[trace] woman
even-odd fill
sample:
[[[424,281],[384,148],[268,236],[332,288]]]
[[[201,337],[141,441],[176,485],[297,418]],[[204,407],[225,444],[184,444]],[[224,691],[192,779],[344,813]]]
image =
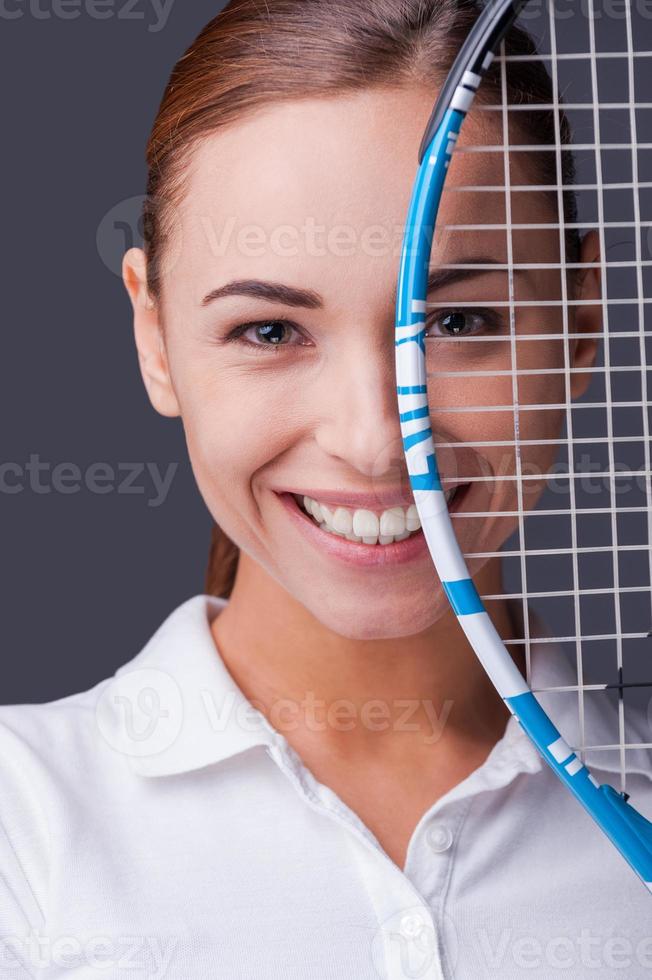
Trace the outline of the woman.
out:
[[[440,83],[478,9],[452,0],[372,0],[368,3],[307,0],[235,0],[204,29],[172,73],[150,139],[144,250],[131,249],[123,260],[141,371],[153,407],[164,416],[182,418],[196,483],[216,524],[206,594],[191,598],[172,613],[137,657],[92,689],[46,705],[9,706],[0,710],[0,925],[13,976],[147,976],[250,978],[551,976],[570,968],[573,976],[611,976],[614,936],[634,978],[645,971],[646,899],[628,868],[549,772],[509,715],[449,612],[419,527],[406,477],[395,398],[393,319],[397,258],[420,139]],[[434,276],[428,341],[435,370],[448,372],[476,357],[495,365],[504,354],[506,273],[483,267],[505,254],[504,233],[490,230],[437,238],[434,263],[479,265],[464,276]],[[505,456],[452,449],[440,457],[454,511],[491,511],[494,517],[464,522],[464,550],[495,551],[513,529],[504,517],[516,488],[508,481],[469,482],[474,475],[510,471]],[[472,432],[510,439],[510,415],[447,413],[446,408],[497,398],[498,374],[480,393],[455,378],[440,379],[432,425],[451,444],[468,442]],[[507,83],[526,100],[549,102],[549,80],[539,64],[515,62]],[[595,357],[596,305],[576,309],[573,367],[589,366]],[[528,306],[518,329],[549,329],[549,365],[564,358],[557,315]],[[519,282],[519,298],[530,301],[560,294],[555,271]],[[472,571],[482,593],[500,593],[500,563],[476,559]],[[521,393],[525,400],[559,402],[555,376],[532,378]],[[504,637],[519,639],[518,615],[502,600],[490,612]],[[518,241],[518,253],[559,255],[558,233]],[[524,180],[548,183],[550,161],[543,155],[518,162]],[[569,284],[579,299],[599,296],[597,272],[589,270]],[[561,683],[563,664],[534,648],[532,667]],[[460,154],[454,179],[477,184],[478,156]],[[585,264],[596,260],[595,235],[565,242]],[[446,198],[443,225],[460,223],[468,203],[453,193]],[[555,220],[556,198],[534,193],[527,205]],[[554,412],[537,414],[538,436],[558,431],[562,419]],[[504,191],[481,202],[489,225],[504,205]],[[528,37],[515,31],[508,42],[515,53],[532,51]],[[493,335],[497,343],[463,350],[464,337]],[[529,462],[544,474],[553,459],[539,448]],[[548,138],[521,114],[529,143]],[[464,308],[478,296],[494,298],[496,309]],[[502,155],[481,165],[504,180]],[[571,395],[582,395],[588,374],[575,373]],[[472,112],[465,134],[490,122]],[[525,655],[514,645],[516,664],[525,673]],[[482,97],[496,97],[495,73]]]

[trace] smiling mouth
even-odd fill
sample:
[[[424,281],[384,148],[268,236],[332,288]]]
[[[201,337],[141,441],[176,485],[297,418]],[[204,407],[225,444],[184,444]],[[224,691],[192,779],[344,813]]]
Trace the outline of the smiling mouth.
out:
[[[315,525],[325,532],[339,536],[356,543],[385,546],[422,534],[421,524],[416,505],[412,505],[408,508],[396,507],[380,513],[361,508],[355,509],[342,506],[325,505],[307,496],[297,493],[291,493],[299,508]],[[469,484],[460,484],[444,491],[449,512],[454,509],[468,488]]]

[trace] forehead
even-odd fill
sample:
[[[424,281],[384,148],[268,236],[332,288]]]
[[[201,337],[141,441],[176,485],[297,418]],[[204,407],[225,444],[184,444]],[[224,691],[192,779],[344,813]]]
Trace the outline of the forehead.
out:
[[[417,164],[418,148],[437,93],[431,89],[417,87],[377,88],[330,98],[295,101],[266,106],[202,141],[191,158],[178,219],[184,242],[176,270],[185,277],[202,278],[202,271],[214,278],[216,261],[223,277],[266,273],[292,282],[309,267],[323,279],[347,275],[355,265],[356,276],[377,272],[379,264],[395,269]],[[482,224],[505,224],[505,161],[503,152],[465,153],[469,145],[501,143],[501,127],[488,126],[486,114],[480,123],[471,114],[463,129],[442,201],[434,252],[473,248],[494,255],[505,252],[505,231],[479,229]],[[555,220],[541,194],[528,194],[528,212]],[[518,157],[511,162],[511,181],[522,185],[529,179]],[[478,225],[475,232],[447,230],[446,225]],[[514,196],[513,210],[523,210],[523,194]],[[495,186],[493,192],[465,188]]]
[[[187,201],[192,211],[198,205],[218,215],[225,208],[237,208],[239,214],[259,219],[317,216],[326,219],[338,219],[345,215],[353,219],[389,214],[396,205],[404,210],[415,170],[418,145],[433,102],[432,95],[421,89],[371,89],[324,99],[310,99],[270,105],[206,139],[195,154],[189,175]]]

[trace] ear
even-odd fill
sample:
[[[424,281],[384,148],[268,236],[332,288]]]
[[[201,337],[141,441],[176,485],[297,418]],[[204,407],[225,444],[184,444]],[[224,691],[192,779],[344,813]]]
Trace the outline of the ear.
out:
[[[601,281],[601,268],[589,266],[600,262],[600,240],[597,231],[591,230],[582,239],[579,263],[586,263],[589,267],[579,270],[579,277],[576,289],[577,306],[572,328],[574,333],[584,335],[574,339],[571,345],[571,376],[570,380],[571,396],[574,400],[584,395],[593,377],[591,372],[574,373],[572,367],[588,368],[594,365],[597,355],[599,343],[598,334],[603,330],[602,309],[600,304],[594,302],[590,305],[582,305],[584,301],[593,301],[600,300],[602,296]]]
[[[122,278],[132,304],[134,316],[134,330],[141,374],[152,405],[164,417],[178,417],[181,413],[174,390],[169,370],[163,330],[157,305],[148,292],[146,271],[147,265],[144,250],[137,248],[132,248],[124,255],[122,267]]]

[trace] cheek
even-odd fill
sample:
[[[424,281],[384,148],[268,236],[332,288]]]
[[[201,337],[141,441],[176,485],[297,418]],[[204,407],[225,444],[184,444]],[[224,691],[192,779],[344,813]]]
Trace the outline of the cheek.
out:
[[[285,435],[280,425],[281,407],[275,404],[265,386],[250,380],[245,384],[215,360],[212,367],[210,355],[206,355],[200,364],[185,366],[177,388],[188,452],[194,476],[201,494],[214,519],[229,533],[241,524],[256,521],[257,509],[252,493],[256,473],[280,451]]]
[[[285,459],[301,437],[307,416],[305,406],[288,399],[288,384],[273,378],[270,368],[252,363],[246,368],[226,365],[224,357],[207,350],[188,358],[178,372],[178,394],[189,457],[197,486],[212,517],[238,546],[252,553],[258,552],[265,530],[259,474],[264,471],[269,482],[272,464]],[[261,359],[275,355],[256,355]]]
[[[472,444],[483,473],[492,478],[484,484],[492,498],[491,509],[497,511],[516,511],[519,505],[518,472],[522,474],[521,489],[523,507],[528,510],[534,507],[545,486],[547,474],[557,458],[565,411],[555,407],[566,402],[565,374],[556,371],[563,366],[563,347],[559,341],[520,342],[517,347],[517,361],[520,372],[531,371],[536,373],[513,375],[510,345],[495,346],[480,358],[454,361],[452,356],[445,366],[439,357],[437,369],[429,371],[429,395],[433,428],[437,441]],[[511,529],[511,520],[505,519],[505,537]],[[473,371],[482,371],[482,376],[467,377]],[[519,459],[514,445],[518,433]]]
[[[238,429],[236,415],[229,405],[224,406],[219,402],[207,402],[198,409],[183,418],[189,457],[196,483],[211,514],[218,524],[229,534],[238,524],[237,514],[247,507],[249,492],[249,477],[256,464],[256,449],[252,442],[237,436]]]
[[[519,404],[524,407],[519,411],[521,470],[529,479],[523,484],[523,496],[526,509],[534,507],[545,486],[547,475],[558,456],[566,412],[564,406],[570,399],[565,373],[563,345],[560,341],[538,342],[536,349],[532,343],[520,359],[522,369],[536,372],[520,376],[519,382]]]

